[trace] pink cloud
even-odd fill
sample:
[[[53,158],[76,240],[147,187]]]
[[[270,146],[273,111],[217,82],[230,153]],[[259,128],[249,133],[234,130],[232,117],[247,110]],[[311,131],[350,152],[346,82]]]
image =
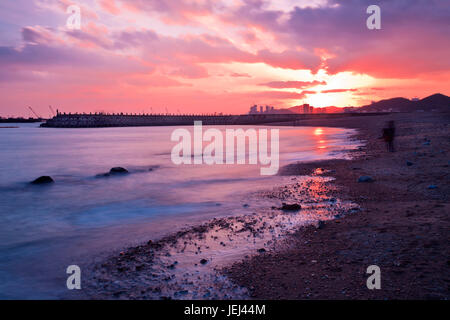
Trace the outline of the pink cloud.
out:
[[[328,90],[322,90],[321,93],[334,93],[351,92],[355,92],[359,89],[330,89]]]
[[[120,13],[120,9],[118,8],[115,0],[99,0],[99,3],[102,9],[103,9],[107,12],[113,15],[117,15]]]
[[[449,25],[450,7],[443,0],[419,1],[379,1],[382,11],[382,30],[368,30],[365,25],[367,1],[345,0],[330,0],[319,7],[310,8],[293,7],[284,11],[270,9],[269,0],[211,1],[176,0],[172,1],[144,0],[94,0],[95,6],[82,5],[82,30],[65,30],[66,7],[77,2],[66,0],[19,1],[8,3],[0,13],[6,29],[0,33],[0,80],[4,87],[1,92],[1,105],[21,106],[26,101],[40,101],[47,106],[46,99],[61,100],[66,105],[75,108],[125,108],[138,111],[150,102],[163,105],[183,105],[186,109],[242,112],[252,103],[289,105],[317,92],[305,89],[328,84],[318,81],[292,81],[278,78],[283,72],[275,73],[277,81],[264,82],[246,64],[264,63],[269,72],[274,68],[328,72],[332,84],[334,74],[341,72],[369,75],[378,78],[411,78],[415,89],[397,86],[394,90],[380,81],[383,87],[352,89],[324,89],[321,93],[354,92],[354,95],[431,94],[430,90],[449,90],[450,59]],[[269,90],[263,91],[256,90],[243,93],[240,86],[243,82],[249,87],[265,86]],[[16,12],[30,2],[30,9],[23,11],[27,19],[19,18]],[[220,73],[236,79],[212,78]],[[231,69],[233,63],[242,63],[242,69]],[[209,90],[204,90],[201,85],[210,79]],[[275,89],[300,89],[302,92],[288,92]],[[231,64],[226,69],[216,64]],[[153,29],[141,27],[151,25]]]
[[[120,0],[125,8],[129,10],[139,12],[158,13],[162,15],[165,23],[172,24],[182,24],[195,23],[195,17],[210,14],[214,11],[215,5],[219,5],[220,7],[221,1],[216,0],[210,1],[173,0],[169,1],[153,0]]]
[[[172,75],[179,76],[185,78],[194,79],[205,78],[209,76],[207,69],[203,67],[196,65],[185,65],[171,72]]]
[[[261,86],[265,86],[273,88],[279,88],[277,89],[284,88],[292,88],[301,89],[308,88],[319,85],[326,85],[326,81],[319,81],[316,80],[312,81],[274,81],[260,84]]]
[[[234,72],[236,73],[231,73],[230,76],[233,77],[242,77],[251,78],[251,75],[250,75],[246,73],[238,73]]]

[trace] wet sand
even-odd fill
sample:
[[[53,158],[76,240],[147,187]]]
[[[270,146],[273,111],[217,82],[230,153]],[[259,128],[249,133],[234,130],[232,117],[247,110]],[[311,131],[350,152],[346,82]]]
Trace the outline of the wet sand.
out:
[[[234,282],[249,289],[250,297],[258,299],[450,299],[449,223],[450,207],[449,203],[450,193],[450,114],[415,113],[366,118],[362,121],[357,119],[344,119],[330,123],[320,122],[301,123],[305,125],[335,126],[358,128],[360,133],[357,138],[368,141],[363,154],[356,154],[355,159],[350,161],[330,161],[308,164],[293,164],[284,169],[284,174],[307,174],[319,167],[329,171],[324,174],[335,176],[336,196],[359,204],[361,211],[350,214],[341,219],[326,222],[320,230],[313,227],[302,228],[286,240],[287,247],[282,250],[258,255],[223,270]],[[383,124],[390,119],[397,121],[396,153],[386,153],[383,141],[378,139]],[[368,290],[366,284],[367,277],[366,270],[369,265],[378,265],[381,269],[381,290]],[[366,183],[356,182],[361,175],[368,175],[374,178],[374,182]]]
[[[257,194],[256,198],[273,199],[277,205],[245,215],[211,220],[201,225],[179,231],[158,240],[127,249],[91,266],[87,285],[83,291],[84,298],[113,299],[362,299],[370,298],[383,299],[421,298],[444,299],[449,297],[449,252],[448,248],[449,212],[449,114],[398,114],[398,115],[310,121],[296,125],[347,127],[360,129],[357,139],[367,140],[366,148],[353,152],[354,160],[338,160],[310,163],[293,164],[283,168],[282,174],[286,176],[286,184]],[[385,122],[392,119],[397,121],[397,153],[386,153],[383,142],[378,138]],[[382,290],[367,290],[365,269],[372,264],[380,266],[382,274]],[[371,175],[376,181],[369,183],[357,183],[360,175]],[[282,203],[301,205],[301,210],[282,210]],[[409,167],[405,161],[414,163]],[[437,188],[428,189],[431,184]]]
[[[288,177],[285,185],[251,195],[250,197],[278,205],[270,206],[245,214],[250,208],[246,207],[242,215],[213,219],[201,225],[189,227],[154,241],[127,249],[110,257],[101,263],[92,265],[90,274],[89,285],[85,290],[89,298],[110,299],[250,299],[248,289],[229,281],[228,277],[222,272],[222,268],[257,254],[281,249],[285,245],[284,240],[288,234],[293,234],[301,226],[312,224],[319,228],[324,222],[359,210],[358,204],[328,197],[334,187],[331,183],[333,179],[321,176],[323,172],[319,171],[310,176]],[[288,208],[285,204],[298,204],[302,207]],[[251,198],[248,203],[253,203]]]

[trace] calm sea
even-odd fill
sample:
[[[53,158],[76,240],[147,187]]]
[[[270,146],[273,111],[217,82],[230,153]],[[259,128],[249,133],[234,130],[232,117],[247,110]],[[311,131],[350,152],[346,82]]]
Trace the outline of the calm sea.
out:
[[[37,124],[7,124],[19,128],[0,128],[0,299],[15,298],[58,298],[65,289],[66,267],[71,264],[81,265],[100,259],[110,252],[151,239],[155,239],[179,229],[214,217],[240,214],[271,204],[253,199],[250,195],[259,190],[269,189],[282,182],[283,176],[260,176],[260,165],[174,165],[170,158],[171,149],[176,143],[170,141],[171,134],[176,127],[155,127],[76,129],[39,128]],[[348,139],[355,132],[349,129],[302,127],[280,127],[280,166],[292,162],[347,157],[346,150],[356,148],[360,143]],[[131,174],[118,177],[96,177],[116,166],[126,167]],[[33,186],[28,183],[41,175],[51,175],[57,183],[49,186]]]

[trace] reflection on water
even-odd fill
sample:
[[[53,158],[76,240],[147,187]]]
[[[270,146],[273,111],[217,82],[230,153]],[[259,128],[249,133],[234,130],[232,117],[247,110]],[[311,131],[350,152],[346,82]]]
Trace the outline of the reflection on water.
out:
[[[327,197],[336,186],[329,183],[333,178],[320,176],[324,170],[317,170],[312,176],[286,177],[284,185],[253,195],[258,202],[265,198],[276,199],[283,202],[301,204],[301,209],[288,211],[275,207],[262,208],[257,211],[243,211],[241,215],[211,220],[199,225],[172,233],[158,241],[140,245],[112,255],[88,268],[89,277],[85,282],[85,297],[107,299],[159,299],[163,298],[188,299],[249,299],[247,290],[229,281],[221,270],[246,257],[289,245],[290,239],[287,235],[294,232],[301,226],[312,224],[318,227],[328,220],[335,219],[349,212],[359,211],[358,206],[350,202]]]
[[[71,263],[88,260],[114,250],[146,240],[159,238],[168,232],[214,217],[242,214],[244,210],[263,208],[271,205],[270,200],[249,202],[249,194],[280,183],[281,177],[260,176],[258,166],[242,165],[173,165],[170,159],[170,153],[174,143],[169,140],[174,127],[109,128],[99,129],[51,129],[37,128],[35,124],[20,124],[18,128],[10,128],[0,131],[0,147],[2,151],[0,162],[0,297],[37,298],[56,297],[61,293],[55,289],[65,283],[65,266]],[[357,144],[347,139],[354,131],[334,128],[282,128],[280,130],[280,165],[295,161],[306,161],[346,155],[337,151],[354,148]],[[122,166],[131,171],[129,175],[117,177],[95,177],[115,166]],[[50,186],[31,186],[27,183],[40,175],[51,175],[57,182]]]

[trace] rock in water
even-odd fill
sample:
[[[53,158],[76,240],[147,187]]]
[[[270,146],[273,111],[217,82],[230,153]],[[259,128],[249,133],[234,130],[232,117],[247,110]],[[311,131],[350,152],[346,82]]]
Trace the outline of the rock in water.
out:
[[[42,176],[38,178],[31,182],[31,184],[45,184],[54,183],[54,180],[49,176]]]
[[[358,178],[358,182],[374,182],[375,180],[370,176],[361,176]]]
[[[109,173],[112,174],[125,174],[130,172],[126,169],[122,167],[114,167],[112,168],[111,168]]]
[[[201,259],[200,262],[203,266],[205,264],[209,261],[205,259]]]
[[[414,164],[412,162],[408,161],[406,161],[406,165],[408,166],[412,166]]]
[[[430,185],[429,184],[428,189],[435,189],[438,187],[435,185]]]
[[[281,210],[288,211],[297,211],[301,209],[301,206],[298,204],[289,204],[283,203],[281,209]]]

